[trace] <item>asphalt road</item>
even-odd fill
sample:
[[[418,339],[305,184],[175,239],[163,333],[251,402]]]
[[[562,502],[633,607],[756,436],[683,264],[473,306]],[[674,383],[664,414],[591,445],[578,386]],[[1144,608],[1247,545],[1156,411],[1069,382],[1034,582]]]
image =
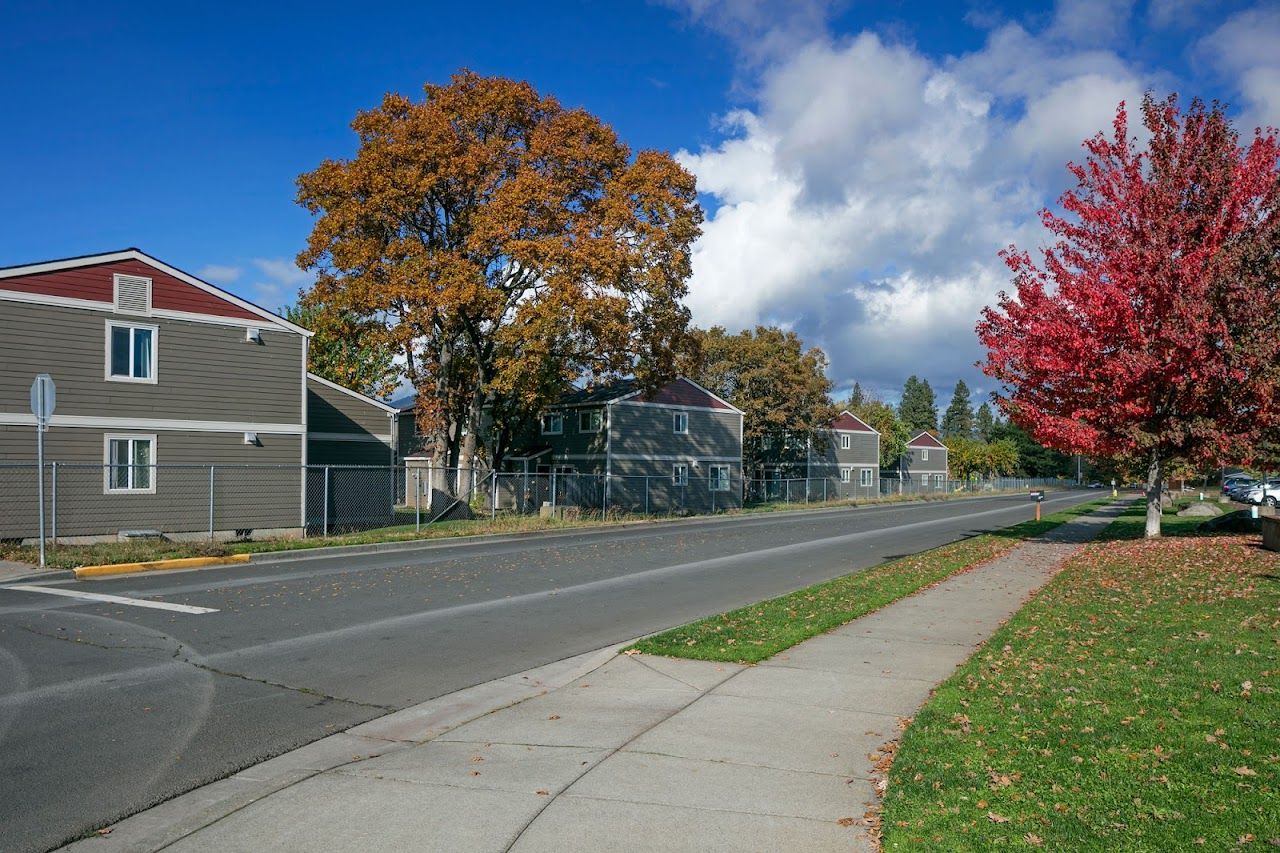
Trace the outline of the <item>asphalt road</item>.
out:
[[[0,844],[5,850],[45,850],[207,782],[360,722],[443,694],[778,594],[1030,517],[1032,508],[1025,495],[728,519],[506,540],[398,554],[324,558],[87,582],[44,583],[48,587],[214,610],[196,613],[79,599],[0,586]],[[1098,496],[1082,491],[1049,495],[1049,512]]]

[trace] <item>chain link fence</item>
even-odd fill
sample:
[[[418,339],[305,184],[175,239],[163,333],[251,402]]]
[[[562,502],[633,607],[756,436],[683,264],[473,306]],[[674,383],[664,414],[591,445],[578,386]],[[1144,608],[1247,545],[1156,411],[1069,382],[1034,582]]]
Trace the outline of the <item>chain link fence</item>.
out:
[[[163,536],[170,539],[219,541],[297,536],[324,536],[394,526],[417,529],[444,520],[534,514],[557,518],[707,514],[760,505],[863,501],[894,497],[938,496],[960,492],[998,492],[1064,484],[1057,480],[1005,478],[984,481],[866,478],[856,471],[845,477],[745,479],[729,466],[717,466],[712,476],[641,476],[567,472],[503,473],[479,469],[402,468],[397,466],[177,465],[121,466],[53,462],[44,465],[46,534],[50,540],[69,543]],[[1,464],[0,469],[0,541],[32,541],[39,535],[36,464]]]
[[[44,514],[48,539],[70,543],[163,536],[175,540],[225,540],[332,534],[388,526],[404,521],[397,507],[397,495],[404,495],[403,468],[386,466],[189,465],[127,466],[52,462],[44,465]],[[39,524],[36,464],[0,464],[0,540],[23,541],[36,537]]]

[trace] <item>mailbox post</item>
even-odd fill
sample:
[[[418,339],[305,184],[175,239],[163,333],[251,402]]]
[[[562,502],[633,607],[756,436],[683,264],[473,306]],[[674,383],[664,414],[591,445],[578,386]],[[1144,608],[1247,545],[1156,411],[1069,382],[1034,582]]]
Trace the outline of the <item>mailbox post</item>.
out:
[[[1043,490],[1032,490],[1029,494],[1035,505],[1035,521],[1041,521],[1041,503],[1043,502],[1045,493]]]

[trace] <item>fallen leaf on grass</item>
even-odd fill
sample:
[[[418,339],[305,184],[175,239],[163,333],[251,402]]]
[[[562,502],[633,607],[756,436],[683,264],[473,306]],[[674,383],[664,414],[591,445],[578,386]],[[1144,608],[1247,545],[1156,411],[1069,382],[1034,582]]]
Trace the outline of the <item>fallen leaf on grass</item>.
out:
[[[1241,776],[1253,777],[1257,775],[1257,772],[1246,766],[1239,767],[1233,768],[1233,772]]]
[[[1043,839],[1032,833],[1029,832],[1024,836],[1024,840],[1029,844],[1035,846],[1039,846],[1043,843]]]
[[[990,810],[986,816],[994,823],[1001,824],[1007,823],[1011,820],[1010,818],[996,813]]]

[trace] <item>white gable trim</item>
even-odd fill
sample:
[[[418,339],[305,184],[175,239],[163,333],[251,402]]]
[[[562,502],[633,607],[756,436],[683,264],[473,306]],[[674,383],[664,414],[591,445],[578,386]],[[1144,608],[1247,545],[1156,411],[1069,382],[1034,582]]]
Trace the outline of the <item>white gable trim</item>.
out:
[[[308,371],[306,375],[307,378],[333,390],[340,392],[366,403],[374,406],[390,414],[399,414],[399,410],[383,402],[346,387],[333,382]]]
[[[849,416],[865,427],[867,431],[878,436],[881,435],[876,429],[857,416],[847,410],[843,410],[840,414]],[[861,431],[839,430],[834,430],[837,432],[863,432]]]
[[[312,332],[282,317],[154,258],[136,249],[121,251],[0,269],[0,279],[37,274],[128,260],[135,260],[146,264],[190,285],[250,312],[289,331],[311,337]]]

